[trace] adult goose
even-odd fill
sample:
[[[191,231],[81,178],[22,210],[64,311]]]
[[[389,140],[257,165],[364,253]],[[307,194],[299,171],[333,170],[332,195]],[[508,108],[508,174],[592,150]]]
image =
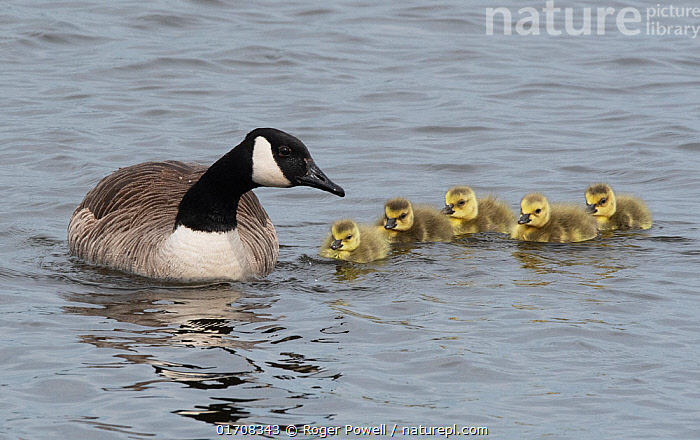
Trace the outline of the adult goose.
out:
[[[85,197],[73,214],[68,227],[70,253],[88,262],[152,278],[174,280],[247,280],[265,276],[271,272],[277,261],[279,247],[276,232],[267,214],[251,190],[259,186],[277,187],[310,186],[344,197],[344,190],[329,179],[314,162],[306,146],[296,137],[272,128],[259,128],[249,132],[242,142],[209,167],[175,161],[147,162],[120,169],[102,179]]]

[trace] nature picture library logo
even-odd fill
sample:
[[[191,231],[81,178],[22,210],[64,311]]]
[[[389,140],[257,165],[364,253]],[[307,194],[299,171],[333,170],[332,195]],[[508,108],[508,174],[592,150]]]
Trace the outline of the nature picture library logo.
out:
[[[554,0],[548,0],[541,9],[530,6],[514,10],[505,7],[485,8],[486,35],[494,35],[494,25],[499,26],[495,33],[506,35],[539,35],[546,34],[555,36],[560,35],[603,35],[607,33],[618,32],[627,36],[643,35],[658,36],[681,36],[695,39],[700,32],[700,6],[680,6],[659,4],[645,8],[625,7],[619,9],[604,6],[575,8],[569,7],[557,7]]]

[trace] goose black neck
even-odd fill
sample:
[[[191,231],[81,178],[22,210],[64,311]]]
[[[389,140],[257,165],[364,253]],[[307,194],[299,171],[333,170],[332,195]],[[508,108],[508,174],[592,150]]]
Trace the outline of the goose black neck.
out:
[[[180,202],[174,228],[182,225],[196,231],[209,232],[229,232],[237,227],[236,215],[239,202],[242,195],[258,186],[252,180],[252,151],[239,145],[213,164],[187,192]]]

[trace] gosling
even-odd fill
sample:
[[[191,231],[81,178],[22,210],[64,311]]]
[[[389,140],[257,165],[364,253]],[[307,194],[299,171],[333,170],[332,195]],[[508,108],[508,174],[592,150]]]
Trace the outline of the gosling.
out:
[[[352,220],[338,220],[332,225],[330,233],[325,240],[320,250],[320,255],[324,257],[360,263],[367,263],[376,260],[386,258],[390,251],[390,245],[386,237],[375,227],[361,224],[359,225]]]
[[[585,192],[585,197],[588,210],[597,220],[599,229],[603,231],[634,229],[649,229],[652,224],[652,217],[650,211],[642,200],[630,195],[622,195],[616,196],[610,186],[599,182],[588,187]]]
[[[516,217],[512,210],[503,202],[493,197],[477,199],[472,189],[466,186],[459,186],[449,189],[445,195],[445,208],[441,211],[448,216],[455,235],[461,235],[480,232],[492,231],[510,234],[516,223]]]
[[[525,196],[521,201],[520,219],[512,231],[511,238],[525,241],[546,242],[578,242],[592,239],[598,236],[598,229],[595,219],[586,213],[584,209],[573,205],[559,204],[550,205],[544,195],[536,193],[532,193]]]
[[[427,206],[417,206],[413,208],[410,202],[403,198],[395,198],[388,201],[385,205],[385,214],[378,224],[383,227],[390,242],[399,243],[450,241],[455,236],[449,221],[440,211],[435,208]]]

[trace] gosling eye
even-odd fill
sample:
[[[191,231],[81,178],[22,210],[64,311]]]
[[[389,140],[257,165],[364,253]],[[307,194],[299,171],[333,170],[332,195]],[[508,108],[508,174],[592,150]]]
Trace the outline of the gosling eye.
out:
[[[352,238],[353,236],[354,235],[350,234],[345,237],[347,240],[348,240]]]
[[[599,203],[601,205],[605,204],[607,202],[607,198],[602,198]]]
[[[278,152],[280,156],[285,157],[290,156],[291,154],[291,148],[287,146],[281,146]]]
[[[534,214],[539,214],[541,213],[541,209],[539,208],[534,211],[536,213]]]
[[[466,201],[464,200],[460,200],[458,203],[459,206],[461,206],[465,205]]]
[[[403,220],[404,219],[406,218],[407,214],[408,213],[402,213],[399,217],[399,219]]]

